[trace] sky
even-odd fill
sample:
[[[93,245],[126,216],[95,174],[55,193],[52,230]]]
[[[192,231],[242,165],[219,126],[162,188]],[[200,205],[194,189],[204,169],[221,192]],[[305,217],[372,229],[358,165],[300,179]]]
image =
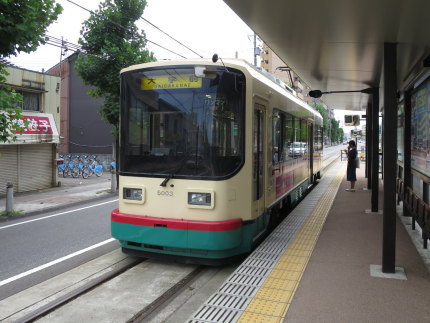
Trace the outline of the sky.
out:
[[[252,63],[254,59],[253,31],[221,0],[147,0],[147,6],[144,11],[143,18],[191,49],[202,57],[211,58],[215,52],[222,58],[229,58],[237,56],[243,58]],[[80,6],[93,11],[99,7],[100,0],[72,0],[75,4],[67,0],[56,0],[63,8],[63,12],[56,21],[49,26],[46,34],[72,43],[77,45],[82,24],[91,14]],[[182,46],[140,18],[136,24],[140,29],[145,31],[148,41],[147,48],[154,53],[157,60],[172,59],[180,59],[182,55],[187,58],[197,58],[196,54]],[[69,50],[67,54],[61,57],[61,48],[46,44],[39,47],[37,51],[29,54],[21,54],[16,57],[12,56],[8,59],[12,63],[23,68],[36,71],[46,70],[59,63],[60,59],[70,55],[74,52]],[[344,114],[351,114],[351,111],[335,110],[335,119],[340,120],[342,127]],[[174,54],[151,43],[152,42],[159,44],[178,54]],[[346,127],[348,131],[350,127]]]
[[[253,62],[253,31],[221,0],[147,0],[147,6],[142,17],[194,51],[201,56],[210,58],[215,53],[224,58],[235,57],[237,52],[238,57]],[[49,26],[46,34],[78,45],[82,22],[89,18],[89,12],[66,0],[56,0],[63,8],[63,12],[55,22]],[[182,58],[178,55],[188,58],[197,58],[196,54],[177,43],[142,19],[137,22],[137,26],[145,31],[147,39],[171,50],[179,55],[174,54],[148,42],[147,48],[154,53],[158,60]],[[10,57],[9,61],[17,66],[31,70],[38,71],[46,70],[60,62],[61,49],[51,45],[44,45],[39,47],[37,51],[29,54],[21,54],[16,57]],[[99,0],[71,0],[75,3],[90,10],[98,9]],[[71,50],[66,56],[72,55]]]

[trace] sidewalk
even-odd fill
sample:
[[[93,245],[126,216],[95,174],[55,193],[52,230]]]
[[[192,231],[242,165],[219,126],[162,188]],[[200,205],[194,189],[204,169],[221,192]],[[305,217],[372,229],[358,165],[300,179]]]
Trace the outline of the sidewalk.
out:
[[[67,178],[59,177],[57,181],[61,182],[61,186],[42,190],[14,194],[14,210],[18,211],[20,216],[36,214],[81,204],[88,201],[103,199],[117,196],[117,193],[111,193],[111,173],[105,173],[102,177],[92,176],[86,179],[80,178]],[[6,197],[0,198],[0,212],[5,211],[6,205]],[[12,217],[9,219],[14,219],[18,217]],[[0,222],[4,220],[0,218]]]

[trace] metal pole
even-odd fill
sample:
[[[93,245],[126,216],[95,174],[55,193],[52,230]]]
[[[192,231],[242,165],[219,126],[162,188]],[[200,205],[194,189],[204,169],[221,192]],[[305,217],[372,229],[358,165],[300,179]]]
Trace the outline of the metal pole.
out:
[[[370,147],[371,139],[370,141],[371,117],[371,105],[369,104],[367,105],[366,114],[366,164],[365,162],[366,167],[365,174],[366,174],[367,182],[367,189],[371,189],[371,169],[370,164],[371,166],[370,160],[371,162],[370,153]]]
[[[379,116],[378,118],[379,110],[379,88],[376,88],[372,94],[372,106],[371,121],[372,125],[371,142],[371,181],[371,212],[378,212],[378,205],[379,183]]]
[[[13,184],[9,182],[8,181],[6,188],[6,213],[8,214],[12,213],[14,209],[13,190]]]
[[[115,151],[116,151],[115,147],[115,143],[113,143],[112,146],[112,159],[115,163],[115,168],[111,168],[111,193],[115,193],[116,191],[116,172],[117,164]]]
[[[384,156],[383,160],[384,184],[383,211],[383,246],[382,273],[395,273],[395,262],[396,220],[396,175],[397,153],[397,130],[394,126],[397,122],[397,72],[396,67],[397,63],[396,44],[392,43],[384,43],[384,110],[383,127],[384,131],[383,142],[383,150]]]

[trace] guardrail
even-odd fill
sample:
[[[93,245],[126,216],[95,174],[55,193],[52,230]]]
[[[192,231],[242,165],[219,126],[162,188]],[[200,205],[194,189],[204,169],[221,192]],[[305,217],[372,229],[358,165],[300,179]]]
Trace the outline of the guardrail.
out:
[[[398,199],[402,201],[404,206],[409,212],[412,217],[412,229],[415,230],[415,223],[418,223],[422,230],[423,248],[427,249],[427,241],[430,236],[430,206],[421,199],[418,195],[413,192],[412,188],[405,186],[404,182],[401,178],[397,178],[396,183],[396,190],[398,195]]]

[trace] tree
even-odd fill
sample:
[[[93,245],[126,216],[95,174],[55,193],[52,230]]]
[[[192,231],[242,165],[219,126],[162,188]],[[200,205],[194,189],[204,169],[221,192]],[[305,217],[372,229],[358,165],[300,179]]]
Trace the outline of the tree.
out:
[[[343,128],[339,128],[338,131],[338,141],[341,142],[344,140],[344,132]]]
[[[339,142],[339,121],[334,119],[331,119],[331,142]]]
[[[62,12],[62,7],[53,0],[0,0],[0,28],[1,32],[0,43],[0,55],[5,56],[16,55],[20,52],[24,52],[28,53],[36,50],[38,46],[46,41],[44,34],[48,26],[57,19],[58,15]]]
[[[7,73],[2,64],[0,64],[0,142],[8,142],[16,140],[15,131],[23,131],[22,127],[19,125],[18,120],[22,117],[21,110],[18,106],[18,102],[22,101],[22,96],[17,93],[8,86],[1,83],[7,82],[5,76]]]
[[[323,132],[326,137],[329,141],[330,142],[339,142],[343,140],[343,129],[339,127],[340,122],[337,120],[329,117],[329,114],[327,109],[324,105],[320,104],[315,104],[315,108],[321,115],[323,119]]]
[[[40,44],[45,43],[45,39],[44,34],[48,26],[57,19],[63,8],[53,0],[0,0],[0,28],[1,32],[0,43],[0,58],[16,55],[20,52],[24,52],[28,53],[34,51]],[[9,86],[5,85],[7,73],[5,68],[5,64],[0,63],[0,142],[9,142],[16,139],[15,132],[24,130],[19,126],[18,120],[22,117],[19,103],[23,98],[18,94]]]
[[[76,65],[76,70],[85,83],[94,87],[88,94],[94,97],[104,97],[104,103],[99,112],[105,120],[114,126],[114,136],[118,135],[119,119],[120,84],[119,74],[121,69],[131,65],[155,60],[152,53],[145,49],[146,43],[146,37],[143,31],[139,33],[135,23],[142,15],[147,1],[135,0],[105,0],[83,25],[79,42],[84,53],[79,55]]]
[[[324,105],[320,104],[316,104],[314,107],[321,115],[323,119],[323,133],[327,138],[331,135],[329,133],[330,125],[328,112]]]

